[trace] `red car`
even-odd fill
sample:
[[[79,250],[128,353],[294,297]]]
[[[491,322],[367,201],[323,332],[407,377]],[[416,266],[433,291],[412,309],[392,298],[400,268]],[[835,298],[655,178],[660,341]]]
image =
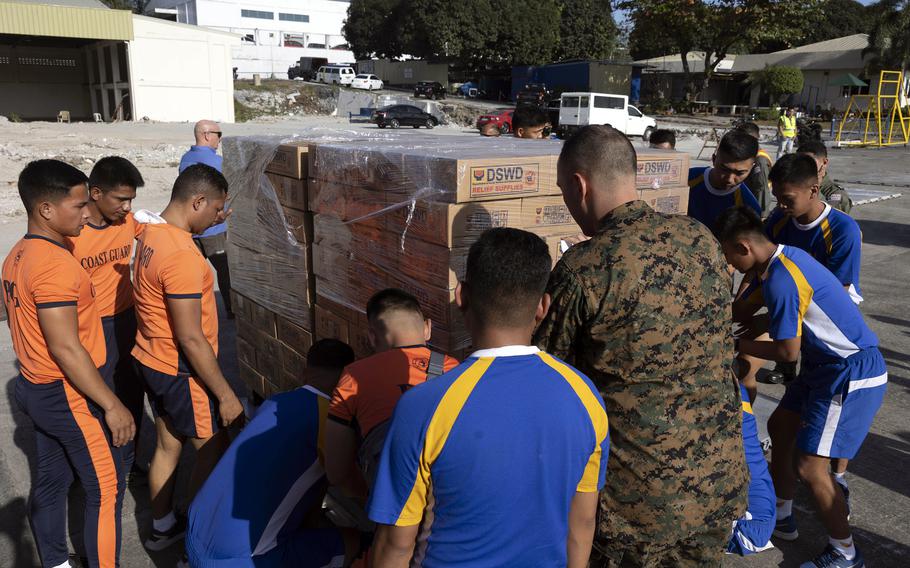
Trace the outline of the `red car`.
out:
[[[495,114],[489,114],[481,115],[478,119],[476,125],[478,129],[482,128],[486,123],[493,123],[497,124],[501,133],[506,134],[512,131],[512,117],[515,110],[505,110]]]

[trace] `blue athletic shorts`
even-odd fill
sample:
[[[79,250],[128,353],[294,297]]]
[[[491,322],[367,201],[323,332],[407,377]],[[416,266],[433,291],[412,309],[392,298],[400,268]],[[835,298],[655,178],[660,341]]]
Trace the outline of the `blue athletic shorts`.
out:
[[[179,372],[175,375],[169,375],[158,371],[139,363],[150,404],[156,417],[167,417],[172,428],[182,436],[205,439],[211,437],[219,428],[219,418],[214,400],[208,389],[200,380],[188,373]]]
[[[190,565],[196,568],[283,568],[287,567],[304,568],[329,568],[343,565],[345,554],[344,545],[341,534],[337,528],[322,528],[318,529],[303,529],[278,541],[276,547],[262,555],[239,558],[212,558],[196,549],[192,541],[187,539],[186,548]]]
[[[888,378],[884,359],[877,348],[869,348],[840,361],[817,364],[804,362],[799,375],[788,387],[779,407],[801,414],[802,422],[797,437],[797,446],[805,453],[827,457],[852,459],[858,451],[873,422],[874,417],[882,403]]]

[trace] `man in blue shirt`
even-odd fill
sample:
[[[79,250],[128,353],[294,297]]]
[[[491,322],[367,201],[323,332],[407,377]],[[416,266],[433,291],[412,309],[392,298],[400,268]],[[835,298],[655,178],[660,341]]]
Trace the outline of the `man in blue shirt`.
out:
[[[550,298],[545,294],[551,263],[546,244],[534,234],[512,228],[496,228],[485,232],[469,251],[464,280],[454,293],[477,350],[466,361],[449,372],[409,389],[398,402],[384,447],[368,509],[369,518],[379,524],[374,543],[374,566],[407,566],[411,558],[423,567],[522,566],[585,568],[589,560],[594,534],[599,489],[604,485],[609,446],[607,417],[603,401],[593,383],[576,369],[530,345],[533,330],[549,309]]]
[[[189,511],[186,546],[190,565],[195,568],[264,568],[342,566],[338,557],[351,559],[359,550],[359,536],[344,535],[334,528],[318,528],[319,511],[326,487],[322,458],[324,427],[331,393],[340,377],[343,368],[354,361],[353,349],[338,340],[325,339],[314,344],[307,356],[307,367],[303,372],[307,386],[271,397],[261,405],[255,416],[232,443],[192,502]]]
[[[758,215],[741,206],[722,214],[716,226],[716,233],[729,263],[742,272],[752,272],[758,275],[764,301],[768,309],[770,341],[738,340],[737,351],[766,360],[793,361],[802,356],[800,374],[789,386],[768,424],[772,442],[771,472],[777,499],[777,523],[773,535],[788,540],[799,538],[792,507],[798,475],[810,491],[829,535],[829,544],[821,554],[800,568],[861,568],[864,564],[862,556],[853,544],[844,494],[837,487],[828,469],[831,458],[852,459],[859,449],[883,400],[887,382],[887,372],[884,360],[878,349],[878,338],[867,326],[855,303],[836,276],[800,248],[775,244],[768,239]]]
[[[230,296],[231,289],[228,262],[226,252],[226,222],[221,222],[212,226],[200,235],[194,235],[194,241],[202,253],[211,263],[215,269],[219,288],[228,318],[233,319],[233,315]],[[200,120],[194,127],[195,144],[182,156],[179,166],[179,172],[183,172],[189,166],[200,163],[210,166],[222,172],[222,157],[216,153],[221,141],[222,131],[216,122],[208,120]]]
[[[744,183],[753,168],[759,148],[758,140],[742,130],[734,129],[724,135],[712,157],[712,167],[694,167],[689,170],[688,182],[690,189],[687,214],[711,229],[722,212],[734,206],[747,206],[761,214],[761,208],[753,193]]]

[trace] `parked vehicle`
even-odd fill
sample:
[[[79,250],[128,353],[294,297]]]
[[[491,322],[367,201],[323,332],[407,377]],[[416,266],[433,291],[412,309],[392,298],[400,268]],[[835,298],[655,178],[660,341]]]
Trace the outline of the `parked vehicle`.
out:
[[[546,112],[547,112],[552,128],[557,129],[560,123],[559,119],[561,104],[561,98],[554,98],[548,103]]]
[[[656,127],[656,120],[643,114],[635,107],[628,104],[628,97],[623,95],[585,92],[562,93],[559,117],[560,133],[566,135],[581,127],[594,124],[601,125],[610,125],[629,136],[641,136],[646,142]]]
[[[433,81],[419,81],[414,88],[414,97],[417,98],[424,95],[426,98],[434,100],[438,98],[445,99],[446,97],[446,92],[444,87],[441,83]]]
[[[356,75],[354,69],[348,65],[324,65],[318,69],[315,81],[328,84],[350,85]]]
[[[309,48],[314,49],[326,49],[326,45],[323,43],[310,43],[305,47]]]
[[[515,110],[506,110],[501,112],[481,115],[476,122],[476,126],[479,130],[486,124],[491,122],[496,124],[502,134],[506,134],[512,131],[512,116]]]
[[[381,129],[387,126],[393,129],[397,129],[401,126],[412,126],[417,129],[422,126],[431,129],[438,125],[438,120],[430,114],[415,106],[409,105],[392,105],[372,112],[371,121],[376,123]]]
[[[329,63],[326,58],[301,57],[297,64],[288,68],[288,78],[293,80],[299,78],[308,81],[313,81],[316,79],[317,71],[321,66],[325,66]]]
[[[552,98],[552,94],[545,84],[535,83],[531,83],[524,86],[518,93],[516,97],[516,108],[529,107],[533,107],[542,110],[546,109],[549,103]]]
[[[351,87],[357,89],[374,90],[383,89],[383,83],[376,75],[368,74],[357,74],[351,82]]]

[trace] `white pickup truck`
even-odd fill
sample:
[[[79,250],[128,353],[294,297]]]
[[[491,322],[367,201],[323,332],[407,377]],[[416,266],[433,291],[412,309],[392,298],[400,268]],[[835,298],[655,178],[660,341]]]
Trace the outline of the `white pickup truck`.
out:
[[[609,125],[624,133],[628,136],[642,136],[643,140],[648,141],[651,133],[656,127],[656,120],[645,115],[634,106],[628,104],[628,96],[588,92],[570,92],[561,94],[559,117],[559,126],[562,134],[567,135],[578,128],[589,125]]]

